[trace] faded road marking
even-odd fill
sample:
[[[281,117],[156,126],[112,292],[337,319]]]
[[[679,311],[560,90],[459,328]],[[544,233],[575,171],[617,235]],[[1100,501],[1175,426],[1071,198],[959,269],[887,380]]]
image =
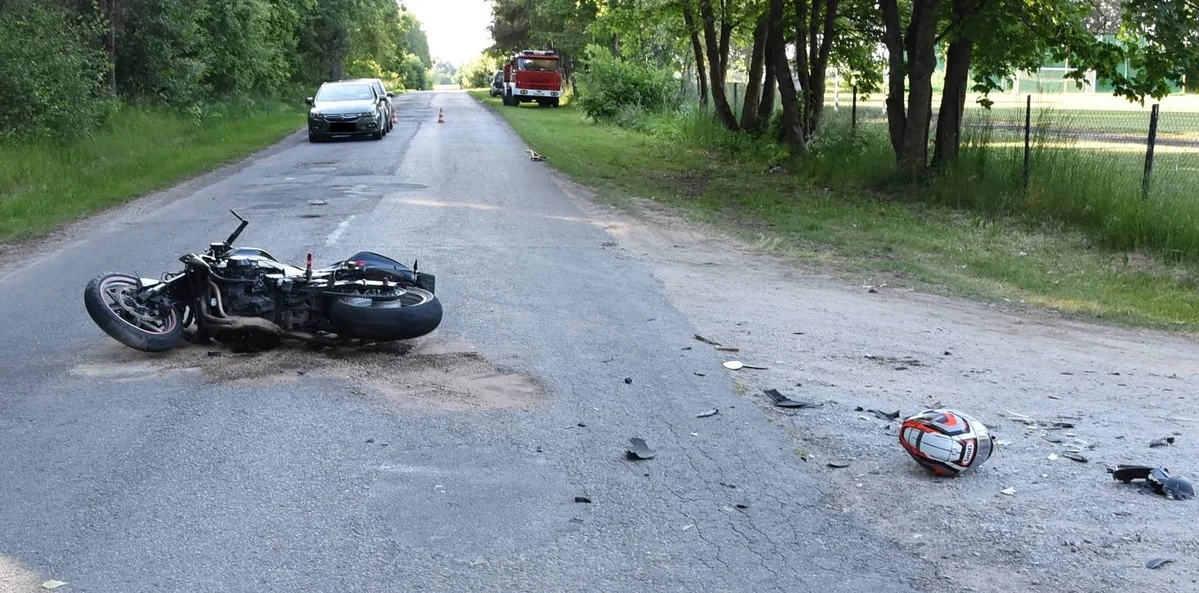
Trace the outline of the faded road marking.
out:
[[[355,219],[356,215],[351,215],[343,221],[327,236],[325,244],[327,246],[333,246],[337,243],[341,236],[346,230],[351,222]]]

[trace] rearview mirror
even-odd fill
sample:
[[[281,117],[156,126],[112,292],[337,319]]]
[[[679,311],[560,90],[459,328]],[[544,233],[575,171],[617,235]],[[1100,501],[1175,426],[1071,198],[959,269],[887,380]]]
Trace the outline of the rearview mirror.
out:
[[[314,104],[314,100],[312,97],[308,97],[305,99],[305,103],[311,106],[315,105]]]
[[[386,94],[388,98],[394,98],[395,96],[394,92],[387,92],[387,94]]]

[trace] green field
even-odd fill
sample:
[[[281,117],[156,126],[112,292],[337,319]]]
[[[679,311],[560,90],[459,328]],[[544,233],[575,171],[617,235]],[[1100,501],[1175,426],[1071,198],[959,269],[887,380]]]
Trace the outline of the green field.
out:
[[[282,107],[245,115],[230,116],[203,122],[171,112],[123,107],[105,129],[85,139],[64,143],[23,143],[0,146],[0,242],[36,237],[72,220],[171,185],[183,179],[246,156],[303,126],[302,115],[293,109]]]
[[[851,157],[821,161],[792,161],[785,164],[787,172],[771,172],[780,153],[728,136],[697,119],[694,129],[665,124],[650,134],[588,122],[577,109],[501,108],[483,92],[474,95],[495,108],[534,149],[548,156],[551,164],[578,181],[598,188],[598,198],[634,209],[646,203],[661,204],[696,220],[719,226],[769,250],[845,278],[849,283],[916,287],[927,291],[968,296],[1004,306],[1036,306],[1086,318],[1189,331],[1199,330],[1199,266],[1190,262],[1174,263],[1141,251],[1100,248],[1096,235],[1044,218],[976,214],[966,198],[979,182],[950,176],[933,189],[950,201],[953,196],[963,196],[961,209],[897,199],[859,182],[890,156],[875,143],[857,144]],[[1084,182],[1095,175],[1063,162],[1053,183]],[[1079,208],[1071,197],[1034,194],[1028,199],[1041,201],[1045,210]],[[1125,206],[1123,201],[1097,207],[1106,213]],[[1199,219],[1172,218],[1178,225],[1193,224],[1199,229]],[[1052,164],[1052,152],[1040,155],[1044,166]],[[1147,213],[1129,224],[1143,224]],[[1153,212],[1171,210],[1160,204]]]

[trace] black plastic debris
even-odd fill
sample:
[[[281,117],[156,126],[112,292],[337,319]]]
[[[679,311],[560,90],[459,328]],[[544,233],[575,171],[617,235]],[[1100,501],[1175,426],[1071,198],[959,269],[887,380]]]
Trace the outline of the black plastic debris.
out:
[[[811,408],[820,407],[822,403],[802,402],[792,400],[782,394],[776,389],[768,389],[763,391],[773,402],[775,406],[786,408]]]
[[[366,441],[364,441],[368,444],[371,444],[375,442],[375,439],[371,438],[370,439],[366,439]]]
[[[1135,480],[1144,480],[1144,484],[1157,494],[1175,500],[1185,500],[1195,497],[1194,487],[1189,479],[1170,475],[1168,468],[1159,467],[1119,465],[1112,473],[1114,479],[1126,483],[1130,483]]]
[[[627,384],[631,384],[633,383],[633,379],[630,377],[626,377],[623,381]]]
[[[832,461],[827,463],[828,467],[836,469],[848,468],[850,465],[850,461]]]
[[[706,375],[706,374],[699,372],[698,372],[693,373],[697,376],[701,377],[705,377]]]
[[[580,422],[575,426],[583,428],[587,427],[587,424],[582,422]]]
[[[738,509],[748,509],[749,505],[743,503],[739,503],[734,506]]]
[[[723,352],[738,353],[740,348],[734,347],[720,346],[715,348],[715,350]]]
[[[868,409],[858,406],[854,411],[870,413],[881,419],[890,421],[899,419],[900,413],[897,409],[895,412],[884,412],[880,410]]]
[[[574,503],[582,503],[589,504],[593,502],[589,497],[581,496],[574,496]]]
[[[699,418],[704,418],[713,416],[719,413],[719,409],[711,409],[699,413],[696,417]]]
[[[714,346],[721,346],[722,344],[713,340],[708,339],[698,334],[694,334],[694,338],[698,341]]]
[[[629,439],[632,446],[627,451],[627,455],[629,459],[638,460],[644,460],[651,459],[657,454],[648,447],[644,439],[636,437]]]
[[[1070,422],[1065,422],[1055,421],[1051,422],[1049,428],[1054,429],[1070,429],[1075,428],[1075,424]]]
[[[1153,558],[1146,563],[1146,568],[1151,569],[1157,569],[1164,565],[1175,561],[1173,559],[1163,558]]]
[[[1074,461],[1081,463],[1088,463],[1088,459],[1080,453],[1072,451],[1065,451],[1061,456]]]
[[[1165,447],[1174,444],[1176,438],[1172,437],[1166,437],[1160,438],[1150,442],[1149,445],[1150,448]]]

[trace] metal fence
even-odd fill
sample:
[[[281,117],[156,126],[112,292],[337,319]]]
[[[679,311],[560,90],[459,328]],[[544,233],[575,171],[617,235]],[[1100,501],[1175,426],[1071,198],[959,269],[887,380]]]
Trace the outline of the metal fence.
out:
[[[1142,198],[1163,195],[1199,194],[1199,96],[1170,97],[1161,103],[1138,105],[1113,97],[1074,98],[1066,100],[1038,95],[1025,95],[1020,103],[1004,103],[987,110],[970,108],[964,122],[963,136],[968,144],[990,147],[1014,147],[1023,152],[1023,176],[1026,185],[1039,174],[1037,167],[1066,166],[1090,169],[1096,178],[1109,182],[1099,189],[1106,191],[1138,191]]]

